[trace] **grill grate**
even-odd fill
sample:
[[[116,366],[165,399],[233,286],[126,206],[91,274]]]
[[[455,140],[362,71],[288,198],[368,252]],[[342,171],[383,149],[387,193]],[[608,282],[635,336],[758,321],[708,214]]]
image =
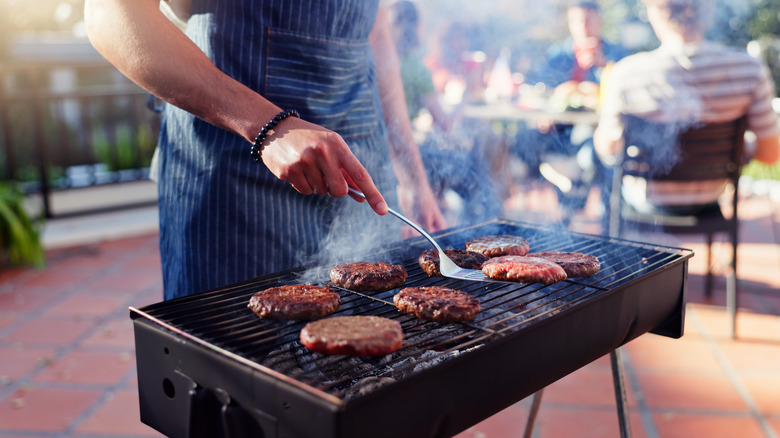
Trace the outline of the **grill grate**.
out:
[[[392,297],[398,290],[379,293],[360,293],[339,289],[343,303],[335,315],[376,315],[399,320],[404,330],[404,345],[398,352],[377,358],[328,357],[310,352],[298,342],[298,335],[305,322],[260,321],[246,306],[253,293],[271,286],[306,282],[327,284],[329,268],[287,271],[253,281],[154,305],[133,312],[151,319],[169,329],[196,340],[211,348],[239,357],[256,368],[292,378],[327,398],[350,399],[357,383],[369,377],[399,380],[442,362],[474,350],[599,296],[692,256],[691,251],[603,237],[557,232],[532,225],[498,221],[437,236],[447,246],[461,248],[470,237],[491,234],[515,234],[525,236],[533,251],[562,251],[579,252],[596,256],[601,263],[601,272],[590,278],[573,278],[552,285],[528,284],[477,283],[440,277],[430,277],[418,266],[417,257],[429,245],[424,241],[414,241],[404,248],[391,250],[383,260],[404,265],[409,275],[403,287],[438,285],[469,292],[480,300],[482,311],[474,320],[467,323],[440,323],[423,321],[400,312],[393,306]]]

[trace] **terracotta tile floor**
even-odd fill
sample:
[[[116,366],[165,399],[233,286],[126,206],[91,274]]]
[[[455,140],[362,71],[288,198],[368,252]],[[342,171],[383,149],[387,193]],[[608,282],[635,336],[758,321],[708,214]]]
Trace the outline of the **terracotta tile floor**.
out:
[[[154,303],[161,299],[161,281],[155,233],[48,251],[48,265],[44,270],[20,269],[0,271],[0,438],[21,437],[144,437],[161,435],[140,422],[132,329],[127,307]],[[780,250],[773,240],[779,228],[780,207],[765,197],[743,198],[739,273],[741,281],[738,339],[730,339],[725,308],[725,280],[718,276],[714,298],[706,299],[702,293],[704,258],[698,255],[689,262],[689,286],[685,336],[676,340],[649,334],[634,340],[622,349],[633,437],[646,438],[703,437],[780,438],[780,275]],[[534,433],[535,438],[617,437],[619,433],[609,359],[604,356],[545,389]],[[512,437],[522,436],[531,401],[525,399],[461,433],[459,438]],[[528,204],[550,198],[538,192],[507,202],[507,217],[523,218],[519,212],[533,212]],[[681,240],[661,243],[693,249],[697,254],[703,254],[703,241]],[[586,214],[571,225],[592,232],[595,222]],[[718,259],[728,259],[727,244],[718,247]]]

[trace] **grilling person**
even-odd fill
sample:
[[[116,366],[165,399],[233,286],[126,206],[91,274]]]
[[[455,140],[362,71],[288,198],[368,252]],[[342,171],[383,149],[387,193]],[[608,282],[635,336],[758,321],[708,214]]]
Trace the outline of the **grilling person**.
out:
[[[397,239],[400,222],[378,216],[387,213],[387,204],[399,204],[424,228],[434,231],[446,226],[431,191],[412,134],[385,14],[378,1],[301,1],[242,0],[230,2],[192,0],[186,35],[161,14],[158,0],[86,0],[85,17],[90,41],[103,55],[133,81],[168,103],[164,108],[159,143],[160,244],[165,299],[174,298],[297,266],[325,247],[357,251],[365,242],[378,247],[384,239]],[[364,192],[371,207],[342,199],[350,185]]]
[[[622,149],[623,115],[630,115],[658,123],[673,124],[681,129],[703,123],[730,122],[747,114],[748,127],[757,137],[753,159],[768,163],[777,162],[780,152],[778,118],[772,107],[774,85],[762,60],[749,56],[746,52],[707,41],[704,37],[712,7],[711,0],[644,0],[649,20],[661,44],[659,48],[649,52],[636,54],[616,63],[611,73],[601,111],[600,122],[594,136],[595,148],[604,161],[613,162]],[[716,204],[726,185],[724,181],[696,181],[688,183],[630,180],[623,180],[623,199],[639,211],[663,210],[671,213],[692,214],[708,205]]]

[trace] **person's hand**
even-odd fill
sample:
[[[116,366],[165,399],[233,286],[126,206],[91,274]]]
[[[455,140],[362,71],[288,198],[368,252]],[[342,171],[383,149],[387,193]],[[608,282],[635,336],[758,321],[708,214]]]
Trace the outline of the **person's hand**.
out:
[[[352,186],[364,193],[369,204],[376,213],[383,215],[387,213],[387,205],[368,172],[354,155],[344,140],[336,133],[319,126],[294,117],[288,117],[279,124],[266,139],[266,145],[261,154],[262,161],[275,176],[291,184],[295,190],[304,195],[315,194],[342,197],[348,194],[348,186]],[[362,203],[362,199],[355,198]]]
[[[603,67],[606,63],[606,59],[599,43],[598,42],[594,42],[592,47],[585,50],[579,50],[575,51],[576,60],[581,69],[589,69],[595,67]]]
[[[438,205],[436,198],[428,184],[415,185],[406,183],[400,183],[398,189],[399,202],[404,213],[416,223],[428,232],[433,232],[442,230],[447,227],[446,221]],[[402,231],[404,238],[414,237],[419,234],[410,227],[405,227]]]
[[[547,117],[538,117],[533,120],[533,123],[538,132],[542,134],[546,134],[550,133],[553,129],[555,122],[553,118]]]

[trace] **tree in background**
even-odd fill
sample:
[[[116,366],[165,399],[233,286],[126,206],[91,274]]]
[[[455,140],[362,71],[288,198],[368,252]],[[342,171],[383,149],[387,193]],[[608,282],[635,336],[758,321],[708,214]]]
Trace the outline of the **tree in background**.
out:
[[[780,95],[780,3],[776,0],[751,0],[754,4],[754,11],[746,25],[747,29],[753,40],[757,42],[768,65],[774,79],[775,83],[776,94]]]

